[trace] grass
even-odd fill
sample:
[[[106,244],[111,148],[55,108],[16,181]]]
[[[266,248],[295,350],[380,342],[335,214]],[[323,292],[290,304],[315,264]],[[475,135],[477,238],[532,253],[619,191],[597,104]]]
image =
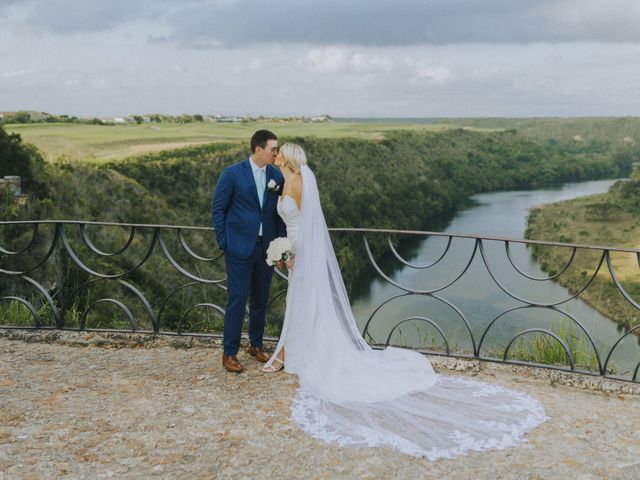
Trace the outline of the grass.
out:
[[[519,337],[510,348],[508,359],[547,365],[571,365],[562,345],[553,338],[547,335],[538,334],[531,338]],[[565,321],[558,327],[549,329],[566,343],[576,368],[581,368],[593,371],[598,371],[598,364],[595,352],[588,341],[575,335],[572,323],[568,327]],[[502,357],[504,350],[497,352],[493,352],[492,356]],[[609,363],[608,367],[609,373],[613,373],[615,366]]]
[[[36,327],[36,320],[27,307],[18,301],[4,302],[0,304],[0,325],[23,327]],[[48,304],[42,304],[37,310],[40,318],[41,326],[46,327],[55,326],[55,320]],[[77,316],[74,310],[69,317],[75,320]]]
[[[527,238],[554,241],[637,249],[640,248],[640,212],[627,211],[623,214],[611,214],[605,217],[593,217],[593,206],[607,203],[611,198],[611,193],[605,193],[542,206],[532,210],[528,221]],[[593,282],[580,297],[601,313],[627,328],[640,324],[640,311],[624,300],[614,284],[605,262]],[[558,282],[574,293],[582,288],[593,274],[602,253],[600,250],[579,250],[571,267],[558,278]],[[631,253],[612,252],[611,257],[615,272],[623,286],[636,302],[640,301],[640,269],[636,255]],[[534,252],[543,268],[550,274],[560,271],[568,259],[569,249],[544,247],[535,247]]]
[[[191,311],[184,320],[181,330],[184,334],[195,333],[201,334],[212,333],[222,333],[224,325],[224,316],[218,312],[208,308],[202,307]],[[112,305],[105,305],[96,308],[87,316],[85,328],[93,329],[131,330],[131,325],[128,319],[119,308]],[[26,306],[17,301],[0,303],[0,325],[15,327],[37,327],[36,322],[33,316]],[[78,329],[81,325],[82,311],[76,301],[65,313],[64,329]],[[52,312],[47,304],[43,304],[37,309],[42,327],[52,327],[56,325]],[[278,336],[281,327],[268,320],[265,326],[265,335],[272,336]],[[138,330],[153,330],[152,326],[145,315],[137,315],[138,325]],[[180,316],[184,313],[188,305],[182,304],[180,312]],[[248,331],[248,320],[243,323],[243,330]],[[161,331],[167,331],[166,327],[161,326]]]
[[[323,123],[315,123],[292,120],[255,121],[238,123],[213,123],[201,122],[186,124],[169,123],[113,125],[109,126],[76,124],[14,124],[5,126],[7,131],[20,134],[27,142],[32,143],[42,150],[48,160],[56,160],[62,157],[71,161],[82,160],[96,161],[105,160],[114,160],[134,155],[210,142],[247,141],[255,130],[262,128],[270,129],[281,137],[302,137],[380,139],[390,130],[437,131],[458,128],[486,131],[514,129],[524,136],[542,143],[558,142],[581,151],[607,151],[611,145],[626,146],[637,144],[640,125],[640,117],[589,117],[585,118],[460,118],[440,119],[431,123],[414,119],[386,119],[362,121],[355,119],[346,119]]]
[[[508,360],[513,360],[544,365],[569,366],[570,364],[564,349],[555,339],[542,334],[519,337],[509,349]],[[574,331],[573,325],[563,321],[557,328],[551,327],[551,331],[564,341],[568,348],[573,360],[575,368],[595,371],[599,370],[596,354],[587,339],[577,336]],[[415,348],[446,354],[446,346],[437,332],[431,328],[422,329],[417,325],[408,325],[406,329],[399,328],[391,343],[397,346]],[[459,342],[462,337],[462,332],[457,332],[450,336],[450,349],[453,354],[460,351]],[[506,344],[490,349],[487,356],[502,360]],[[608,366],[608,373],[615,373],[616,366],[610,362]]]
[[[392,130],[435,131],[459,127],[437,124],[391,122],[385,123],[344,121],[324,123],[312,123],[299,121],[271,122],[173,124],[169,123],[113,126],[74,124],[24,124],[6,125],[7,132],[20,134],[24,140],[37,146],[49,161],[57,160],[61,158],[71,161],[109,161],[136,155],[198,144],[216,142],[241,141],[247,142],[253,133],[259,129],[268,129],[274,131],[279,137],[301,137],[380,139],[384,138],[384,133]]]

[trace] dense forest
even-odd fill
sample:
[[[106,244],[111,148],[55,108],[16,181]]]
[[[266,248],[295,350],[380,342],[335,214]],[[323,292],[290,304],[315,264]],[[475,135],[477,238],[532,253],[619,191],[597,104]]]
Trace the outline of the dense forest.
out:
[[[633,145],[611,145],[594,151],[578,150],[561,142],[537,142],[514,131],[482,132],[461,128],[438,132],[390,132],[381,140],[299,138],[281,138],[279,142],[294,141],[305,148],[312,169],[316,172],[327,222],[330,227],[365,227],[430,230],[470,195],[482,191],[536,187],[560,182],[626,176],[639,152]],[[0,220],[35,219],[65,219],[203,226],[210,226],[210,202],[216,180],[225,166],[247,157],[248,146],[238,143],[218,143],[145,155],[98,165],[86,163],[43,162],[38,150],[22,143],[18,135],[9,135],[0,127],[0,174],[21,176],[27,199],[19,204],[4,192],[0,209]],[[57,299],[80,312],[91,298],[100,298],[113,288],[113,281],[96,282],[84,293],[73,292],[73,301],[64,299],[89,276],[77,269],[65,254],[57,254],[43,276],[49,275],[46,285],[57,292]],[[129,277],[150,299],[154,308],[177,286],[186,282],[169,264],[153,260]],[[336,235],[333,240],[349,288],[366,262],[360,240],[354,236]],[[224,306],[224,289],[200,285],[174,305],[167,305],[163,319],[163,329],[175,330],[186,305],[199,296]],[[134,265],[150,241],[153,231],[142,229],[128,250],[129,256],[99,257],[91,267],[100,271],[121,271]],[[129,233],[121,228],[94,228],[93,235],[100,248],[109,251],[119,250]],[[189,234],[192,249],[212,255],[216,251],[213,233],[206,231]],[[29,240],[30,232],[21,227],[2,227],[2,244],[18,244]],[[194,314],[190,328],[204,330],[219,328],[220,320]],[[201,275],[221,275],[222,262],[212,265],[192,265]],[[280,318],[275,308],[271,320],[271,331],[277,331]],[[114,326],[94,319],[88,326]],[[6,277],[1,285],[3,290],[9,288]],[[87,253],[80,244],[78,252]],[[275,289],[284,287],[276,281]],[[43,249],[46,235],[43,227]]]

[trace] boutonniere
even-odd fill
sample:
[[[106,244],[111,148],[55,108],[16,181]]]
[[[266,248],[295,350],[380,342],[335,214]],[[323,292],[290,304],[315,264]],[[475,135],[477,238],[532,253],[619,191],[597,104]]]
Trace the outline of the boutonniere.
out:
[[[274,192],[275,192],[279,191],[280,187],[275,181],[276,180],[271,179],[268,183],[267,186],[269,191]]]

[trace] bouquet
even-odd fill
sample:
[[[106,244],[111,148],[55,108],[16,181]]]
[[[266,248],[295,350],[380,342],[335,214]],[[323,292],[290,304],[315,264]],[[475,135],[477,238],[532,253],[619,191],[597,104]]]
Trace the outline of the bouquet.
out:
[[[295,254],[295,248],[292,241],[286,237],[278,237],[270,242],[267,252],[267,257],[266,262],[269,266],[273,266],[279,263],[289,261]]]

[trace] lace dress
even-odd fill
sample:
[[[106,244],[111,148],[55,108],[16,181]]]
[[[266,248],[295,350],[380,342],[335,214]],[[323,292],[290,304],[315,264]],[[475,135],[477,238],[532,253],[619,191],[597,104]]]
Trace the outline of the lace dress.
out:
[[[285,371],[298,375],[300,386],[294,396],[291,409],[293,420],[315,439],[342,445],[354,445],[391,447],[407,454],[432,460],[457,456],[471,450],[502,449],[524,442],[524,434],[547,419],[542,405],[530,396],[488,383],[436,374],[427,358],[415,351],[390,347],[380,351],[371,349],[361,336],[354,319],[321,208],[315,177],[306,165],[301,170],[303,183],[302,208],[298,208],[293,198],[286,196],[280,199],[277,208],[287,227],[288,236],[296,244],[296,263],[289,276],[284,324],[278,345],[267,365],[271,364],[281,348],[285,347]]]

